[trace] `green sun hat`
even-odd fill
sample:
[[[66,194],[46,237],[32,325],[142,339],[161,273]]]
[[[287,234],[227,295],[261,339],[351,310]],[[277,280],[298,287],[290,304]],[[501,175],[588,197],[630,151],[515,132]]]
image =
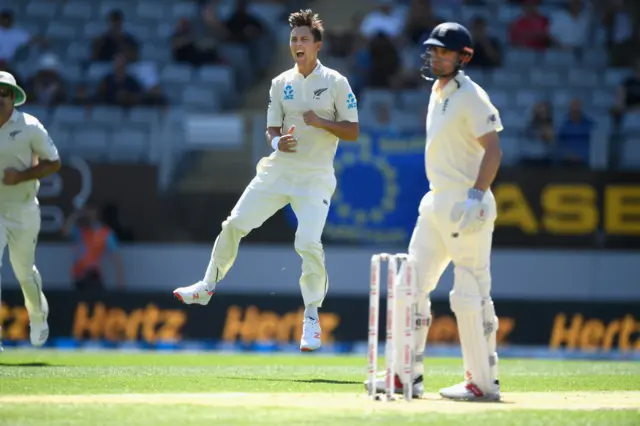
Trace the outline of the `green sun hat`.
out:
[[[27,97],[25,91],[21,87],[17,85],[15,78],[12,74],[4,71],[0,71],[0,86],[2,85],[9,86],[13,91],[15,95],[14,106],[18,106],[23,105],[26,101]]]

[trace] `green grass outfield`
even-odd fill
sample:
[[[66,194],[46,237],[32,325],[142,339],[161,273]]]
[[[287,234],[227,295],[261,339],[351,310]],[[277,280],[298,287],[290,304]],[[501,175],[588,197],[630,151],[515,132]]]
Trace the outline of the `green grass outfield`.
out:
[[[373,402],[366,397],[362,383],[365,377],[366,361],[365,357],[313,355],[263,355],[188,353],[66,352],[6,349],[0,356],[0,425],[24,426],[31,425],[241,425],[341,425],[401,424],[406,425],[466,425],[486,421],[491,425],[640,425],[640,362],[500,360],[503,403],[471,403],[444,401],[436,394],[439,388],[457,383],[462,379],[461,360],[445,358],[427,358],[425,362],[425,381],[427,392],[424,399],[411,402]]]

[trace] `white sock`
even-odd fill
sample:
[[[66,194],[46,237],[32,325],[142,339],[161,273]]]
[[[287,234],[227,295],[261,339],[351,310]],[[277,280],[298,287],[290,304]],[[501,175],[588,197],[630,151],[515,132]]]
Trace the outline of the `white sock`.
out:
[[[304,315],[305,317],[309,317],[315,320],[318,320],[318,307],[314,305],[307,305],[305,308]]]

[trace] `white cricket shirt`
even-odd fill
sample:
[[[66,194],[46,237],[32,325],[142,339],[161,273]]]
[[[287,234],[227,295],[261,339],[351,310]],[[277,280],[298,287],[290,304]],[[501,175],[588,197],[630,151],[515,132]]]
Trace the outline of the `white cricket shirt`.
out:
[[[330,132],[307,125],[303,119],[303,113],[311,109],[321,118],[337,122],[341,121],[358,122],[357,102],[346,77],[334,70],[324,66],[319,61],[313,72],[306,78],[298,72],[297,65],[272,80],[267,118],[267,127],[281,127],[284,135],[291,126],[295,124],[294,136],[297,140],[296,153],[273,152],[270,156],[274,163],[284,163],[291,167],[299,166],[307,170],[333,170],[333,163],[339,139]]]
[[[475,183],[483,157],[484,150],[477,139],[492,131],[501,132],[503,128],[498,110],[491,102],[486,92],[461,71],[455,78],[448,82],[446,86],[440,90],[433,86],[426,121],[426,139],[425,158],[426,174],[432,191],[452,189],[470,189]]]
[[[58,151],[47,131],[37,118],[29,114],[14,110],[12,116],[0,129],[0,176],[6,168],[14,168],[18,170],[25,170],[35,165],[35,159],[54,161],[59,159]],[[13,186],[4,185],[0,179],[0,206],[37,202],[36,198],[40,183],[36,180],[27,181]]]

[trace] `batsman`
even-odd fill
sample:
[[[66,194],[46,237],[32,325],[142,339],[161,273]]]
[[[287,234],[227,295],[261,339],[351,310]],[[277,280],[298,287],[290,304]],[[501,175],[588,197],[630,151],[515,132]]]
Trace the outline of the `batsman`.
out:
[[[426,174],[431,188],[419,204],[419,216],[408,249],[409,257],[414,265],[418,284],[417,316],[415,335],[415,355],[412,377],[395,376],[396,392],[401,394],[403,386],[413,385],[413,395],[419,397],[424,393],[423,374],[423,356],[431,323],[431,308],[430,293],[435,289],[442,274],[451,261],[454,266],[454,282],[450,297],[450,306],[456,318],[464,366],[464,379],[461,383],[440,390],[440,395],[446,399],[469,401],[496,401],[500,399],[496,337],[498,322],[490,293],[491,287],[490,257],[494,224],[497,215],[495,198],[490,188],[498,172],[502,155],[498,134],[503,128],[499,114],[485,91],[462,71],[473,55],[473,41],[467,29],[458,23],[448,22],[436,26],[425,43],[424,64],[420,71],[427,80],[434,80],[426,120],[426,145],[425,152]],[[384,377],[376,380],[377,392],[384,392]],[[406,264],[399,271],[399,283],[407,268]],[[395,371],[400,371],[400,365],[395,365]],[[403,359],[397,353],[396,360]]]

